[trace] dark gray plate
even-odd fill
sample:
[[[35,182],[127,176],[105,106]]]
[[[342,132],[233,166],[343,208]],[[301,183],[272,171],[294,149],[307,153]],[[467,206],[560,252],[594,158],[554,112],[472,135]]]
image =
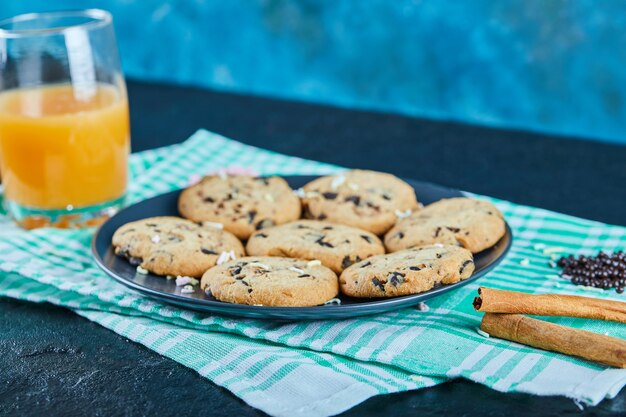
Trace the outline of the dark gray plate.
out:
[[[327,305],[312,307],[273,307],[240,305],[221,302],[206,294],[197,287],[196,292],[189,294],[182,294],[174,281],[150,274],[146,275],[138,274],[135,267],[129,264],[126,259],[115,255],[111,243],[112,236],[116,229],[126,223],[144,218],[156,216],[178,215],[177,201],[180,190],[158,196],[132,205],[120,211],[101,226],[95,235],[92,244],[92,250],[98,265],[110,276],[125,285],[159,301],[190,309],[233,316],[268,319],[297,320],[340,319],[379,313],[411,306],[428,299],[455,289],[479,278],[495,267],[506,255],[512,242],[512,232],[508,225],[505,236],[493,247],[475,255],[475,272],[470,278],[455,284],[437,287],[425,293],[388,299],[357,299],[340,295],[341,305]],[[426,204],[445,198],[462,196],[460,191],[414,180],[406,180],[413,186],[420,201]],[[317,177],[305,176],[284,177],[295,190]]]

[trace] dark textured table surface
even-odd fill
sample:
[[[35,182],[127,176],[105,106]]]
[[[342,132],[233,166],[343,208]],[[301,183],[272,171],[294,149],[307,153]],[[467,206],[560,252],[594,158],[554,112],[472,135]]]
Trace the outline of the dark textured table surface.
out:
[[[246,143],[293,155],[351,167],[369,168],[454,187],[610,223],[626,225],[626,147],[519,132],[482,128],[452,123],[428,121],[394,115],[357,111],[186,88],[130,82],[133,148],[137,151],[179,142],[201,127],[217,132]],[[61,308],[0,299],[0,414],[40,416],[45,409],[47,415],[173,415],[254,416],[264,415],[193,371]],[[491,416],[520,415],[541,416],[595,415],[626,415],[626,390],[615,399],[603,401],[599,406],[582,411],[569,399],[558,397],[539,397],[523,394],[502,394],[466,381],[454,381],[433,388],[372,398],[344,414],[352,416],[476,415]]]

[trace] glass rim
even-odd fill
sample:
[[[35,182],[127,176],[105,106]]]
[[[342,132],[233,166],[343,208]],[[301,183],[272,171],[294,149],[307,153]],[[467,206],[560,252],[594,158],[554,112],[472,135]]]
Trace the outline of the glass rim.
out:
[[[27,13],[18,15],[0,20],[0,38],[15,38],[61,34],[67,31],[77,28],[83,28],[87,30],[94,29],[106,26],[112,22],[112,14],[104,9],[93,9],[76,10],[41,12]],[[64,26],[48,27],[33,29],[6,29],[2,27],[11,23],[15,23],[33,21],[44,18],[62,18],[65,17],[83,17],[91,19],[81,23]]]

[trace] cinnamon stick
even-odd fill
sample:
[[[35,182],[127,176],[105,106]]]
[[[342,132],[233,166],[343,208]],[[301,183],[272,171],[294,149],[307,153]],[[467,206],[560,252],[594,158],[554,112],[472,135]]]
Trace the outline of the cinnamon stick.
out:
[[[614,367],[626,368],[626,341],[612,337],[563,326],[539,320],[516,314],[503,314],[485,313],[480,328],[491,336],[520,343],[542,349],[579,357]]]
[[[538,295],[481,287],[479,287],[479,297],[474,298],[474,308],[480,312],[524,314],[543,316],[561,316],[585,318],[626,323],[626,303],[587,297],[555,294],[544,294]]]

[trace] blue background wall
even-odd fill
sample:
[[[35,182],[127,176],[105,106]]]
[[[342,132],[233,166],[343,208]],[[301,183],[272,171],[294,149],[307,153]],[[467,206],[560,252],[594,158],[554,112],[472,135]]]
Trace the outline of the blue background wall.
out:
[[[457,1],[429,0],[123,0],[77,1],[61,0],[1,0],[0,17],[31,11],[99,7],[113,12],[125,73],[136,78],[199,85],[213,88],[406,113],[413,115],[457,120],[488,125],[514,127],[581,136],[626,143],[626,3],[622,0],[477,0]]]

